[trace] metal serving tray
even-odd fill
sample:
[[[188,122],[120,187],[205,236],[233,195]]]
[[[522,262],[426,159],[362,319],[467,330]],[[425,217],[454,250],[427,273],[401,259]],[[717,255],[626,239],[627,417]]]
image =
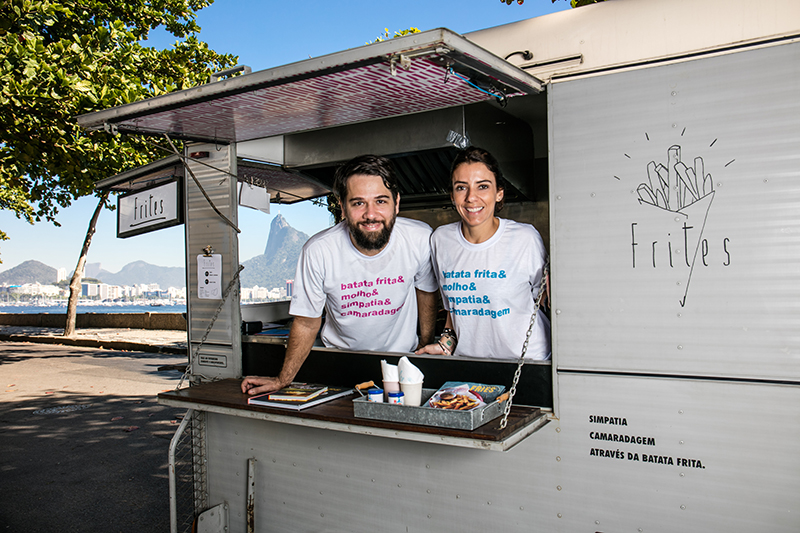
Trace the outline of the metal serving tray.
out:
[[[505,401],[501,403],[496,401],[478,408],[467,411],[461,411],[399,405],[386,403],[370,402],[367,397],[361,397],[353,400],[354,414],[355,418],[364,418],[411,424],[466,430],[473,430],[500,416],[505,406]],[[425,405],[437,389],[423,389],[421,397],[421,405]]]

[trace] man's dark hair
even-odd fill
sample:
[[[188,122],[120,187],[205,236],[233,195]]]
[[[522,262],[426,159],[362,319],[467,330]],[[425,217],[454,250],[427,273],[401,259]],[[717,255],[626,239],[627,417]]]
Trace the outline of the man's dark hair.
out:
[[[363,174],[364,175],[377,176],[381,178],[385,187],[391,191],[393,199],[396,203],[399,193],[399,189],[394,168],[390,160],[382,156],[370,155],[362,155],[351,160],[338,167],[335,173],[333,185],[333,191],[342,206],[346,202],[347,192],[347,182],[351,176]]]
[[[506,187],[506,181],[500,169],[498,161],[491,153],[484,149],[474,146],[470,146],[457,154],[451,166],[450,173],[450,181],[451,193],[453,190],[453,175],[459,165],[463,164],[478,163],[483,163],[494,176],[497,189],[505,191]],[[502,208],[504,204],[504,199],[495,205],[495,212],[499,212]]]

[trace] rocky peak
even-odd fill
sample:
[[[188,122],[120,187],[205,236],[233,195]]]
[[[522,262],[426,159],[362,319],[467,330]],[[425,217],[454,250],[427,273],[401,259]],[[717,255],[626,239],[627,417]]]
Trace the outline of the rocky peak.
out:
[[[264,254],[268,257],[274,256],[283,248],[293,243],[304,243],[309,237],[290,226],[286,220],[282,215],[278,214],[273,219],[270,226],[270,230]]]

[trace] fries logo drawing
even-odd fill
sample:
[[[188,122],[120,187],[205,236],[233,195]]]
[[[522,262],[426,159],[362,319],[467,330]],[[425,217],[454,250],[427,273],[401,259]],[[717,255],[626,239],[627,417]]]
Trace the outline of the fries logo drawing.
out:
[[[648,217],[649,222],[645,227],[636,222],[631,223],[632,266],[673,269],[685,266],[688,270],[688,277],[682,285],[683,294],[679,301],[681,307],[685,307],[692,276],[696,266],[708,267],[714,254],[719,257],[723,266],[730,266],[730,239],[724,238],[721,243],[710,243],[703,236],[711,206],[715,196],[715,188],[712,175],[706,171],[703,157],[694,157],[691,167],[682,162],[681,145],[672,145],[667,150],[666,164],[650,160],[646,167],[647,178],[636,187],[639,204],[648,208],[658,208],[669,217],[656,224],[662,229],[651,226],[655,219]],[[716,140],[709,145],[714,146]]]

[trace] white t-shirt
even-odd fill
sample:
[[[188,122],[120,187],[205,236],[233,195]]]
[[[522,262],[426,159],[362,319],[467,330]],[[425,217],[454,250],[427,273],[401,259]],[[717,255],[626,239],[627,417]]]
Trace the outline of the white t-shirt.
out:
[[[418,344],[416,288],[426,292],[433,292],[438,288],[432,268],[429,243],[431,228],[425,223],[398,217],[386,247],[374,256],[365,256],[356,249],[351,240],[346,222],[342,222],[311,237],[304,245],[298,262],[290,311],[290,315],[315,318],[321,316],[324,308],[328,313],[320,336],[326,346],[349,350],[406,352],[413,351]]]
[[[455,355],[502,359],[512,359],[520,356],[530,321],[546,258],[546,252],[540,235],[534,226],[500,218],[500,226],[489,240],[479,244],[469,243],[462,234],[460,221],[443,226],[432,233],[431,244],[434,264],[441,289],[445,309],[449,311],[458,340]],[[550,358],[550,323],[540,309],[529,341],[526,359],[544,360]]]

